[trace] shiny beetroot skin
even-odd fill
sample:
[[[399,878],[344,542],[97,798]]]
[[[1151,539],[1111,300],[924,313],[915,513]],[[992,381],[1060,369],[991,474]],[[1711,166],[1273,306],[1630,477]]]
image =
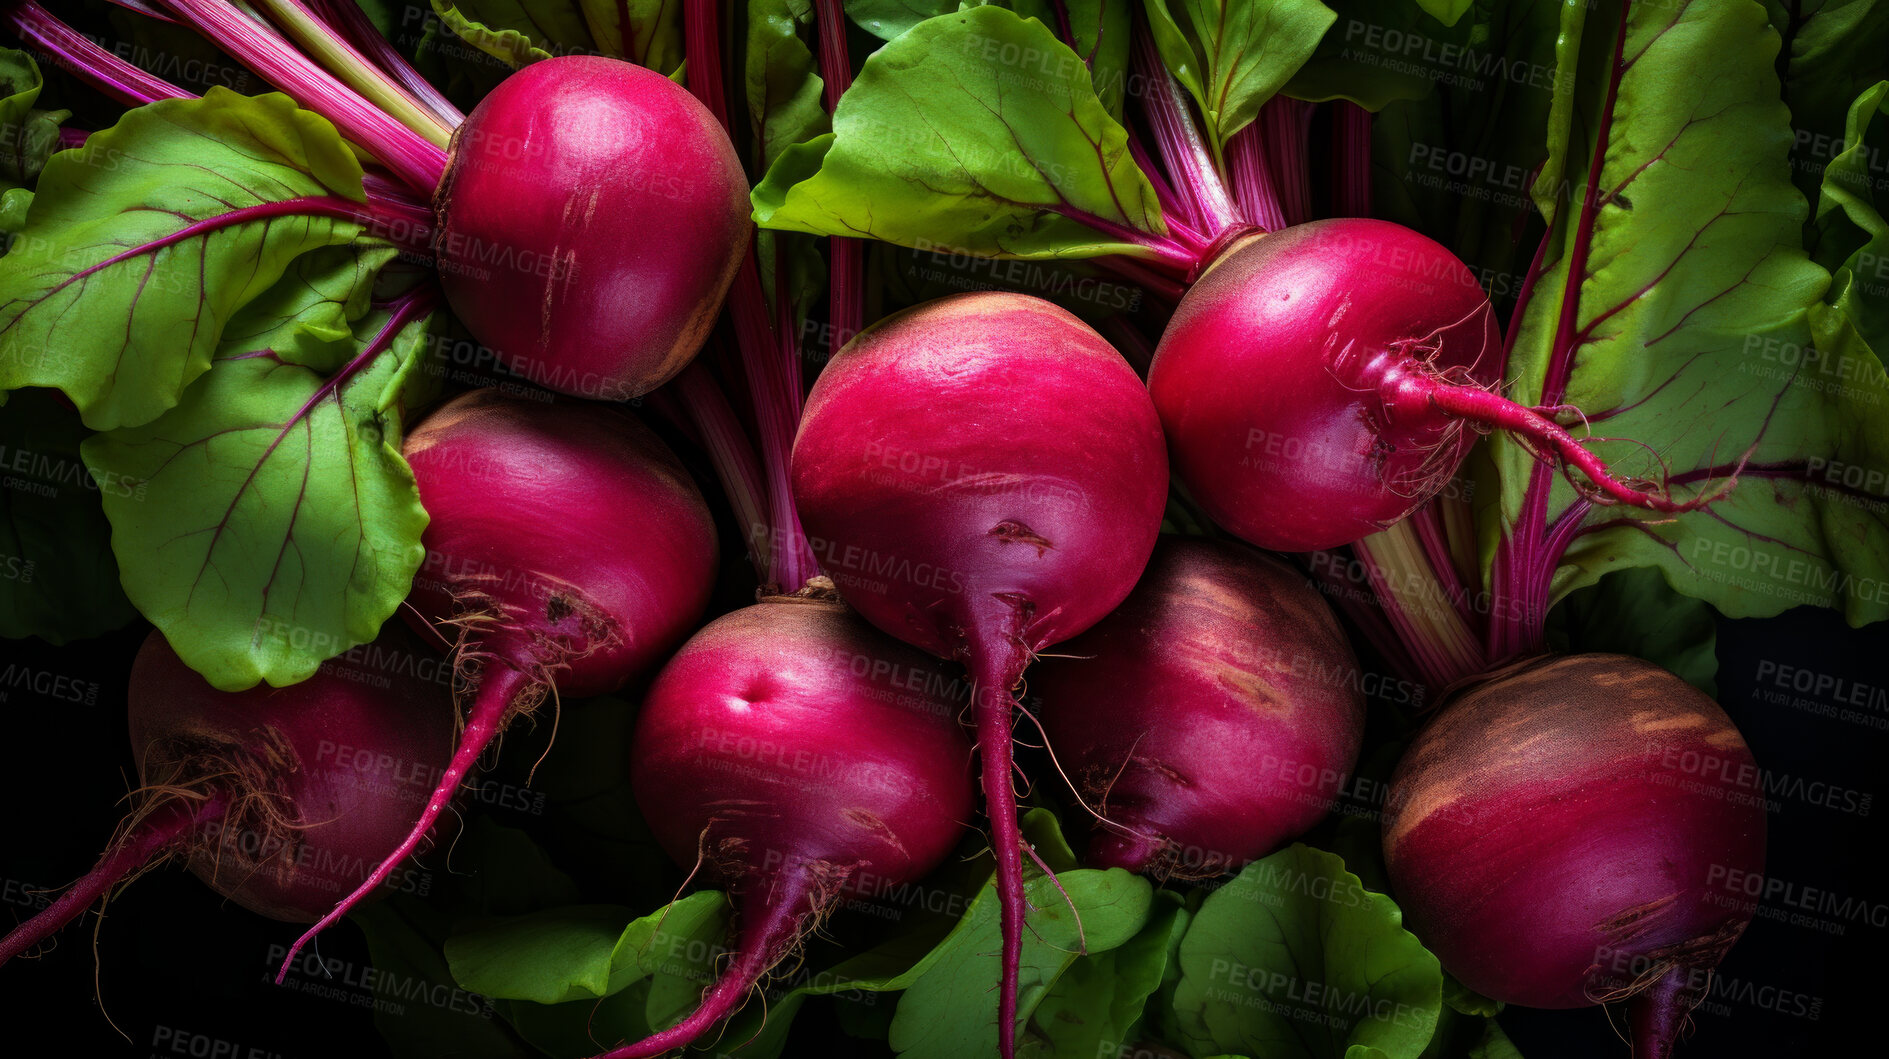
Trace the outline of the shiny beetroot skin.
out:
[[[1303,576],[1283,563],[1234,543],[1166,536],[1160,542],[1141,581],[1120,608],[1031,667],[1028,678],[1050,746],[1082,798],[1109,823],[1095,825],[1084,864],[1189,878],[1217,875],[1263,856],[1311,828],[1332,808],[1360,750],[1365,708],[1357,662],[1331,609]]]
[[[659,842],[679,865],[700,866],[709,884],[728,887],[736,896],[736,956],[695,1012],[647,1039],[607,1053],[614,1059],[650,1056],[681,1047],[740,1005],[761,975],[792,951],[805,929],[847,892],[868,896],[914,881],[936,867],[958,843],[974,811],[970,769],[972,750],[959,722],[961,686],[932,659],[884,635],[835,602],[764,602],[720,617],[692,637],[663,669],[643,702],[631,750],[632,778],[637,803]]]
[[[1746,886],[1764,871],[1766,818],[1758,769],[1739,731],[1716,703],[1669,672],[1640,660],[1614,655],[1579,655],[1535,664],[1477,687],[1446,707],[1414,741],[1393,776],[1384,827],[1384,848],[1394,894],[1412,931],[1471,989],[1503,1002],[1562,1009],[1631,996],[1635,1057],[1665,1056],[1688,1011],[1702,999],[1711,970],[1741,934],[1756,909]]]
[[[963,660],[976,684],[975,717],[986,809],[992,823],[1003,931],[998,1053],[1014,1055],[1017,977],[1025,906],[1015,791],[1012,785],[1012,694],[1033,653],[1085,630],[1118,605],[1141,575],[1158,534],[1169,482],[1159,420],[1141,382],[1116,350],[1073,315],[1041,299],[1010,293],[977,293],[939,299],[888,317],[855,337],[825,368],[811,391],[793,449],[791,475],[797,508],[817,556],[848,602],[880,629],[940,657]]]
[[[577,697],[611,692],[656,666],[689,633],[707,605],[716,566],[717,544],[711,515],[692,479],[660,439],[633,416],[610,406],[566,401],[545,404],[485,389],[467,392],[429,415],[408,437],[404,449],[430,520],[422,538],[428,555],[408,599],[414,610],[437,628],[467,612],[484,615],[470,639],[520,670],[555,671],[559,692]]]
[[[701,348],[750,239],[748,184],[733,146],[710,112],[675,81],[628,62],[596,56],[563,56],[534,63],[507,78],[482,100],[454,134],[448,167],[434,201],[440,224],[436,239],[441,283],[452,310],[508,367],[544,387],[575,396],[619,402],[645,393],[677,374]]]
[[[658,841],[679,865],[692,865],[705,850],[705,865],[720,881],[746,888],[785,860],[859,866],[834,881],[847,891],[860,882],[911,880],[931,870],[955,845],[973,814],[969,742],[957,719],[964,705],[953,693],[964,687],[935,660],[881,634],[838,603],[798,601],[761,603],[717,618],[691,638],[663,669],[643,701],[631,752],[635,796]]]
[[[152,632],[134,662],[128,698],[131,742],[142,783],[199,787],[211,783],[229,794],[230,814],[203,824],[184,844],[191,872],[236,903],[263,916],[290,922],[312,922],[359,885],[404,838],[451,753],[454,727],[449,670],[432,653],[395,625],[376,640],[325,663],[310,679],[282,689],[262,686],[239,692],[218,692],[181,661],[158,632]]]
[[[1238,244],[1214,264],[1182,299],[1158,346],[1147,381],[1179,477],[1215,522],[1249,543],[1279,551],[1302,551],[1343,545],[1397,522],[1433,495],[1456,469],[1477,436],[1462,419],[1439,410],[1429,398],[1438,383],[1490,384],[1499,372],[1501,351],[1493,313],[1473,273],[1442,246],[1402,226],[1369,219],[1331,219],[1302,224]]]
[[[303,946],[339,919],[422,840],[485,751],[514,719],[534,711],[553,692],[580,697],[614,691],[655,666],[691,629],[708,603],[718,551],[710,512],[681,464],[649,429],[619,408],[579,402],[549,403],[507,396],[490,389],[467,392],[433,412],[407,437],[404,452],[430,520],[421,538],[428,552],[403,611],[439,644],[456,643],[455,664],[467,679],[469,702],[458,745],[403,841],[374,873],[291,946],[278,982]]]
[[[893,315],[862,332],[828,363],[810,394],[793,452],[792,475],[796,503],[816,552],[848,602],[879,627],[942,658],[970,659],[981,650],[999,654],[1020,673],[1027,654],[1087,629],[1121,602],[1142,572],[1158,534],[1168,481],[1158,421],[1130,366],[1105,340],[1073,315],[1045,300],[1005,292],[945,297]]]

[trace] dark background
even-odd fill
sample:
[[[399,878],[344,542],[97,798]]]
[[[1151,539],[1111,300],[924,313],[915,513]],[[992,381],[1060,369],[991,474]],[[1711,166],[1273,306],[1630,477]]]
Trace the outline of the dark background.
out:
[[[271,948],[291,943],[300,928],[267,920],[231,905],[178,867],[148,873],[111,905],[93,944],[95,916],[67,930],[48,955],[0,967],[0,1020],[16,1044],[30,1027],[67,1054],[306,1059],[335,1054],[372,1058],[393,1054],[366,1008],[305,991],[323,984],[315,975],[295,975],[296,988],[275,987]],[[1781,798],[1770,822],[1768,869],[1796,887],[1827,889],[1861,909],[1835,934],[1759,915],[1720,970],[1739,989],[1696,1014],[1681,1057],[1807,1056],[1843,1053],[1874,1030],[1880,954],[1889,938],[1889,897],[1872,868],[1889,834],[1889,806],[1873,802],[1865,814]],[[3,688],[10,747],[21,769],[0,823],[0,924],[11,925],[26,911],[24,887],[60,887],[89,868],[123,809],[117,802],[134,784],[124,722],[124,692],[131,659],[145,631],[141,627],[56,649],[37,640],[0,642],[0,659],[99,685],[93,704],[42,698],[22,686]],[[1771,620],[1722,621],[1718,640],[1720,700],[1745,734],[1765,769],[1871,794],[1883,787],[1889,730],[1766,702],[1776,667],[1798,666],[1879,689],[1889,686],[1889,635],[1882,626],[1853,631],[1829,610],[1800,609]],[[1528,1059],[1628,1055],[1602,1008],[1548,1013],[1511,1008],[1499,1020]],[[825,1007],[810,1004],[796,1023],[796,1038],[828,1056],[859,1045],[831,1028]],[[371,964],[361,930],[349,923],[321,937],[319,954],[357,968]],[[442,1037],[424,1055],[461,1054],[454,1039]]]

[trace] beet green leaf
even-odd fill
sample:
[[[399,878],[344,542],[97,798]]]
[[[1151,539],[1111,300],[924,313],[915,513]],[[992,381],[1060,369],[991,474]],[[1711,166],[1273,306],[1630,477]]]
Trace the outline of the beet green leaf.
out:
[[[908,246],[948,246],[983,256],[1020,258],[1152,253],[1142,243],[1167,235],[1152,188],[1129,154],[1126,134],[1098,100],[1084,62],[1041,23],[997,7],[979,7],[922,22],[873,54],[839,105],[832,133],[786,150],[754,192],[755,218],[765,227],[829,235],[867,237]]]
[[[219,688],[235,691],[265,681],[278,687],[306,679],[323,660],[374,637],[408,591],[424,554],[419,536],[427,521],[410,471],[400,453],[403,402],[434,379],[424,371],[427,324],[412,298],[366,314],[342,340],[329,330],[349,292],[359,290],[360,261],[340,255],[322,272],[303,272],[283,278],[290,290],[259,299],[228,329],[235,332],[207,374],[184,393],[181,403],[148,424],[106,432],[87,441],[82,451],[94,474],[136,484],[136,496],[104,496],[125,590],[140,611],[163,631],[181,658]]]
[[[1806,206],[1790,179],[1791,114],[1780,100],[1775,65],[1779,43],[1758,4],[1691,1],[1656,5],[1564,6],[1560,85],[1550,123],[1549,160],[1535,189],[1552,227],[1540,281],[1528,299],[1506,375],[1511,396],[1526,405],[1578,407],[1585,414],[1591,447],[1621,474],[1668,485],[1678,498],[1718,495],[1708,507],[1675,517],[1639,509],[1595,505],[1511,438],[1495,436],[1487,448],[1500,486],[1483,512],[1483,543],[1497,590],[1523,601],[1513,612],[1538,618],[1552,601],[1619,568],[1657,566],[1674,588],[1736,617],[1771,615],[1801,603],[1838,607],[1854,622],[1889,616],[1889,390],[1880,361],[1858,343],[1841,343],[1822,300],[1831,278],[1801,247]],[[1529,633],[1497,630],[1497,654],[1529,645]]]
[[[0,274],[0,390],[39,385],[65,391],[93,430],[146,424],[177,403],[187,386],[208,369],[228,324],[290,272],[298,258],[325,248],[347,246],[375,254],[387,245],[365,232],[361,165],[328,122],[276,94],[252,98],[215,87],[201,100],[165,100],[130,111],[114,127],[91,135],[83,147],[52,156]]]

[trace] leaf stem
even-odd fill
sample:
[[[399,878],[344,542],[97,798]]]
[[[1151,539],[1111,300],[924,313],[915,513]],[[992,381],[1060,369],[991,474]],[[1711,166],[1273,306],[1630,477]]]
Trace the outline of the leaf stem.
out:
[[[1140,168],[1153,188],[1165,222],[1172,231],[1183,226],[1197,232],[1201,220],[1194,211],[1192,203],[1182,199],[1168,181],[1138,138],[1130,138],[1129,148],[1135,164]]]
[[[1498,543],[1491,564],[1492,619],[1487,634],[1490,658],[1498,662],[1543,641],[1553,573],[1589,508],[1588,497],[1582,496],[1549,527],[1547,520],[1553,473],[1545,463],[1532,468],[1517,517]],[[1544,408],[1562,404],[1578,346],[1580,297],[1600,203],[1599,189],[1614,113],[1626,67],[1624,54],[1632,0],[1622,0],[1614,35],[1608,81],[1598,119],[1576,227],[1566,258],[1566,268],[1553,343],[1543,377],[1541,401]],[[1512,352],[1524,313],[1530,305],[1543,271],[1552,230],[1544,238],[1529,271],[1506,338],[1505,356]]]
[[[193,95],[127,62],[61,21],[37,3],[28,0],[13,6],[0,5],[0,19],[24,41],[39,48],[57,64],[118,102],[132,107],[141,106],[162,99],[191,99]]]
[[[1487,670],[1487,663],[1473,629],[1458,608],[1457,601],[1425,548],[1412,519],[1406,519],[1356,542],[1351,547],[1365,569],[1386,617],[1409,650],[1420,680],[1437,691],[1460,679]]]
[[[371,172],[364,175],[364,186],[369,208],[368,233],[400,245],[411,260],[430,262],[435,259],[434,238],[436,215],[428,204],[415,200],[404,185],[382,178]]]
[[[1269,232],[1285,228],[1287,224],[1271,170],[1266,160],[1263,140],[1257,122],[1246,125],[1227,140],[1226,157],[1233,193],[1247,221]]]
[[[1181,283],[1160,274],[1133,259],[1123,255],[1108,255],[1090,260],[1092,264],[1142,288],[1169,305],[1176,305],[1186,292],[1186,287]]]
[[[1580,215],[1567,261],[1567,271],[1551,357],[1543,386],[1542,401],[1544,405],[1559,405],[1565,395],[1567,379],[1573,363],[1579,317],[1580,289],[1587,276],[1587,266],[1600,200],[1599,185],[1606,157],[1614,111],[1625,67],[1624,56],[1630,0],[1622,0],[1608,87],[1598,123],[1589,171],[1583,186]]]
[[[299,0],[248,0],[264,11],[286,34],[327,70],[365,99],[415,133],[442,149],[448,145],[452,129],[414,99],[400,86],[316,16]]]
[[[1410,515],[1407,521],[1416,534],[1425,560],[1441,590],[1442,597],[1451,601],[1466,627],[1474,628],[1481,624],[1472,604],[1472,593],[1459,565],[1462,553],[1449,534],[1461,531],[1461,524],[1453,525],[1446,513],[1453,509],[1467,513],[1467,506],[1451,495],[1451,487],[1443,491]],[[1461,480],[1453,478],[1452,487]],[[1473,536],[1466,541],[1473,546]]]
[[[751,443],[736,414],[700,356],[677,377],[676,386],[682,407],[697,431],[701,443],[734,510],[737,523],[745,530],[751,560],[759,583],[768,584],[775,565],[772,536],[769,526],[766,484]]]
[[[771,568],[763,574],[764,590],[794,592],[819,571],[792,500],[789,465],[801,404],[796,336],[778,331],[770,315],[752,240],[729,293],[728,308],[754,409],[769,516],[765,527],[770,545]],[[717,4],[712,0],[686,0],[686,44],[689,87],[727,130],[730,121],[721,85]]]
[[[405,57],[381,34],[355,0],[313,0],[314,11],[347,42],[373,62],[378,69],[395,79],[411,99],[427,110],[438,125],[450,132],[463,122],[465,115],[407,61]]]
[[[1211,239],[1241,220],[1216,166],[1214,153],[1195,124],[1177,83],[1161,60],[1152,37],[1144,23],[1137,23],[1145,31],[1135,34],[1133,62],[1146,88],[1143,99],[1158,153],[1168,167],[1175,190],[1190,205],[1190,214],[1200,220],[1201,233]]]
[[[1257,122],[1265,141],[1265,153],[1278,194],[1281,213],[1287,225],[1296,225],[1312,219],[1309,156],[1310,119],[1313,113],[1313,104],[1276,94],[1261,106]]]
[[[1333,140],[1334,168],[1337,173],[1335,204],[1335,215],[1346,217],[1369,217],[1371,210],[1371,112],[1351,101],[1340,99],[1333,104],[1334,133]]]
[[[1382,598],[1360,590],[1358,584],[1360,580],[1369,583],[1370,575],[1362,560],[1349,553],[1349,549],[1331,549],[1306,554],[1309,572],[1327,601],[1344,615],[1386,664],[1398,673],[1426,683],[1406,641],[1393,629],[1384,609]]]
[[[295,98],[298,104],[326,117],[346,137],[370,151],[382,163],[416,191],[431,196],[446,168],[445,141],[422,135],[376,106],[299,52],[270,27],[248,16],[225,0],[155,0],[179,20]]]
[[[863,245],[856,239],[836,236],[829,239],[830,269],[828,322],[834,337],[831,345],[836,349],[862,329],[864,321],[860,284],[863,267]],[[852,70],[846,42],[846,17],[840,0],[815,0],[816,21],[819,32],[819,66],[823,84],[824,99],[829,113],[836,113],[840,99],[852,83]]]

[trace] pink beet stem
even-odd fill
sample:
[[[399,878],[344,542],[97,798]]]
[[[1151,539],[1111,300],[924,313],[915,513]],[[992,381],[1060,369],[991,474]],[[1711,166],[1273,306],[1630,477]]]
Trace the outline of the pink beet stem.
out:
[[[36,45],[47,54],[36,57],[40,63],[53,63],[122,104],[134,107],[169,98],[196,98],[191,94],[128,62],[62,22],[37,3],[28,2],[15,5],[0,4],[0,24],[7,25],[26,43]]]
[[[494,658],[484,673],[455,753],[417,822],[400,845],[383,860],[361,885],[291,945],[275,980],[282,984],[301,949],[378,889],[407,858],[411,856],[453,798],[463,778],[471,771],[486,748],[496,739],[516,698],[535,683],[533,678],[509,663]]]
[[[990,826],[1001,915],[1002,963],[998,1022],[999,1048],[1002,1059],[1014,1059],[1017,995],[1023,925],[1027,909],[1023,885],[1018,802],[1012,780],[1012,691],[1027,661],[1013,634],[996,644],[975,643],[969,663],[976,687],[976,731],[982,770],[981,780]]]
[[[1602,493],[1618,501],[1666,513],[1681,513],[1701,508],[1716,497],[1708,492],[1688,501],[1677,501],[1668,496],[1637,489],[1614,477],[1605,462],[1583,446],[1551,419],[1492,392],[1475,387],[1430,380],[1429,399],[1439,409],[1468,420],[1505,429],[1550,446],[1565,460],[1585,473]]]
[[[834,336],[832,347],[836,349],[862,329],[864,307],[860,287],[863,264],[863,244],[855,239],[835,237],[829,240],[831,271],[829,297],[829,323]],[[824,84],[824,102],[829,113],[836,112],[840,99],[852,82],[851,62],[846,43],[846,18],[841,0],[815,0],[816,22],[819,32],[819,68]]]
[[[64,927],[126,877],[142,867],[160,853],[187,845],[199,826],[224,815],[228,801],[220,791],[201,799],[174,799],[159,807],[128,831],[100,859],[95,867],[48,907],[0,939],[0,966]]]
[[[816,885],[811,872],[800,863],[790,863],[788,869],[774,876],[759,894],[752,890],[743,895],[740,916],[742,922],[735,961],[707,992],[699,1008],[672,1027],[608,1052],[597,1059],[644,1059],[687,1045],[740,1007],[765,972],[777,963],[799,939],[801,918],[815,912]]]
[[[1633,997],[1628,1004],[1633,1059],[1670,1059],[1678,1034],[1691,1010],[1701,998],[1687,988],[1691,970],[1681,965],[1670,969],[1649,987]]]

